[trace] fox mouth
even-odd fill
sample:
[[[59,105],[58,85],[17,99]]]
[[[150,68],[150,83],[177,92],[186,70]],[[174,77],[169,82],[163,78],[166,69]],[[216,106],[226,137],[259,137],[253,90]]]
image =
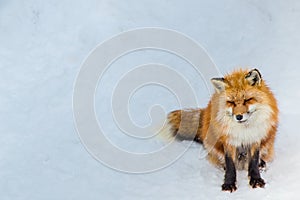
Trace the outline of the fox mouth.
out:
[[[237,119],[237,116],[234,116],[235,121],[240,124],[242,124],[248,122],[251,117],[253,112],[248,112],[244,114],[243,115],[242,119]]]

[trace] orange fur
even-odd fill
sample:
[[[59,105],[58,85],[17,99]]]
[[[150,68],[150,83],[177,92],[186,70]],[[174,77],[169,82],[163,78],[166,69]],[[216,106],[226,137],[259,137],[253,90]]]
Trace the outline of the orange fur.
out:
[[[276,100],[272,92],[263,80],[258,78],[261,76],[258,70],[254,71],[239,69],[230,74],[226,75],[223,79],[217,79],[213,80],[216,90],[206,108],[202,109],[186,110],[179,110],[171,112],[168,116],[168,120],[173,135],[181,139],[193,139],[202,143],[208,152],[208,160],[214,164],[221,167],[225,167],[225,154],[230,155],[237,167],[239,164],[237,158],[238,147],[247,147],[253,156],[253,149],[258,149],[260,153],[260,158],[267,162],[272,160],[274,153],[274,143],[278,121],[278,110]],[[247,121],[236,122],[237,115],[245,116]],[[259,133],[255,135],[250,135],[257,125]],[[241,165],[240,169],[247,169],[248,163]]]

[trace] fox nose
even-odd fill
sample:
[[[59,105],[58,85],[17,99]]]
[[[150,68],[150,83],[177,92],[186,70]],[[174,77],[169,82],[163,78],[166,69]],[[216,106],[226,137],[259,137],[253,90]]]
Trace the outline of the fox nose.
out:
[[[243,115],[239,115],[241,114],[237,115],[236,114],[236,119],[239,121],[243,119]]]

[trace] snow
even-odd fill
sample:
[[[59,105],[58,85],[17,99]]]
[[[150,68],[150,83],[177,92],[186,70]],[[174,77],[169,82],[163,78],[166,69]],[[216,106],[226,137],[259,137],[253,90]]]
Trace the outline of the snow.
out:
[[[0,5],[0,89],[1,93],[0,104],[0,178],[0,199],[132,199],[284,199],[299,199],[300,157],[297,147],[300,136],[298,132],[298,124],[300,117],[298,102],[300,92],[298,88],[300,48],[300,2],[296,0],[278,1],[241,1],[237,0],[223,1],[214,0],[210,1],[165,1],[77,0],[29,1],[1,0]],[[276,156],[274,161],[268,165],[268,171],[261,173],[267,183],[266,188],[253,190],[249,186],[246,172],[238,172],[238,190],[231,194],[220,191],[223,178],[223,171],[215,168],[200,156],[205,152],[201,146],[193,144],[184,155],[171,165],[152,173],[136,174],[122,173],[104,166],[96,160],[86,151],[77,134],[73,118],[72,103],[73,86],[82,63],[92,49],[111,36],[130,29],[151,26],[172,29],[184,33],[198,42],[204,47],[222,73],[226,73],[239,66],[251,66],[258,68],[273,90],[278,100],[281,113],[276,147]],[[115,125],[109,109],[111,90],[123,74],[141,64],[158,62],[171,66],[188,80],[197,93],[200,105],[204,107],[210,97],[201,78],[194,72],[187,62],[169,53],[151,50],[144,50],[122,57],[111,66],[100,82],[96,94],[96,114],[105,125],[104,129],[107,137],[116,145],[129,151],[140,152],[148,152],[161,145],[158,141],[137,141],[127,138]],[[136,91],[129,103],[130,114],[134,122],[142,127],[152,122],[148,114],[151,105],[162,104],[166,112],[179,108],[178,102],[170,92],[157,86],[150,86]]]

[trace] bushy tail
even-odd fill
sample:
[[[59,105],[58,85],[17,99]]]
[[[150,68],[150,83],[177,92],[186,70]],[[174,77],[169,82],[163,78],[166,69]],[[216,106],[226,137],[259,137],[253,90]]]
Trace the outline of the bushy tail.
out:
[[[160,134],[163,137],[169,139],[174,138],[174,137],[179,140],[194,140],[197,142],[202,143],[201,134],[201,130],[202,124],[200,118],[201,120],[201,109],[190,109],[186,110],[177,110],[173,111],[168,114],[166,122],[163,128],[161,129]]]

